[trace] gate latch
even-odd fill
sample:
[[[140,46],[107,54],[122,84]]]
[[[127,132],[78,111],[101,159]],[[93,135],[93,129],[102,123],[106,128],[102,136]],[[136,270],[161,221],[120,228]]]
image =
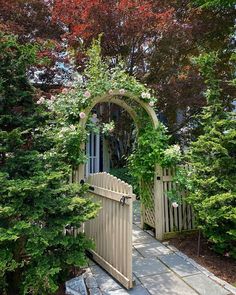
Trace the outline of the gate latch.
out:
[[[120,200],[120,203],[123,207],[125,204],[126,199],[131,199],[131,197],[127,196],[122,196]]]

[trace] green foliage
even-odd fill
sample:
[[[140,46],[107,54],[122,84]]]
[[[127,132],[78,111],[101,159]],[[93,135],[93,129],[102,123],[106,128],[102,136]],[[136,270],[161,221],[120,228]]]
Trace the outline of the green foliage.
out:
[[[193,3],[197,5],[202,7],[203,8],[215,8],[219,9],[230,8],[234,8],[235,6],[235,1],[233,0],[193,0]]]
[[[50,110],[54,112],[63,119],[60,120],[69,124],[73,124],[79,120],[80,114],[87,106],[91,105],[94,98],[107,94],[112,94],[114,90],[119,90],[124,94],[128,92],[146,102],[151,102],[153,103],[157,100],[152,95],[150,89],[146,88],[143,84],[138,82],[135,78],[127,74],[122,63],[118,64],[115,68],[108,68],[108,62],[102,60],[101,55],[100,39],[98,40],[94,40],[92,47],[87,51],[88,59],[88,64],[83,74],[83,78],[76,81],[71,89],[58,96],[56,100],[52,101],[47,101],[46,103]]]
[[[115,90],[124,97],[128,93],[151,105],[157,100],[152,95],[150,90],[140,83],[133,77],[127,74],[124,69],[124,67],[121,62],[114,68],[110,68],[107,62],[103,61],[101,57],[100,39],[93,42],[92,46],[88,51],[88,63],[83,75],[83,78],[76,82],[71,90],[66,90],[54,100],[46,101],[46,105],[57,117],[59,122],[58,131],[59,136],[63,134],[61,137],[61,150],[69,151],[64,153],[65,159],[75,166],[85,161],[82,151],[78,148],[82,142],[85,142],[86,136],[79,127],[78,122],[80,118],[84,118],[89,115],[84,113],[84,109],[92,104],[93,101],[96,97],[104,95],[113,95]],[[142,131],[136,151],[131,159],[131,164],[132,174],[135,179],[142,179],[140,191],[143,200],[148,199],[150,194],[146,190],[141,188],[145,186],[153,180],[155,164],[160,162],[164,165],[169,165],[175,163],[175,151],[168,151],[163,159],[164,150],[169,147],[167,143],[168,138],[165,134],[163,125],[159,125],[157,131],[150,127]],[[100,129],[107,136],[114,128],[114,121],[107,124],[103,124]],[[150,120],[145,112],[143,113],[137,108],[137,113],[140,113],[140,123],[144,120],[148,122]],[[100,131],[88,120],[86,128],[88,132],[91,130]],[[140,180],[135,182],[140,184]]]
[[[36,48],[30,45],[20,45],[13,36],[0,35],[0,72],[1,76],[0,91],[1,106],[0,111],[1,118],[0,123],[0,185],[1,189],[0,202],[0,294],[7,294],[52,294],[57,290],[59,283],[64,282],[71,268],[75,266],[81,266],[85,264],[85,249],[92,247],[92,243],[81,233],[76,237],[64,233],[62,229],[74,227],[78,228],[87,220],[95,217],[98,206],[85,196],[85,189],[76,184],[69,184],[69,179],[71,167],[83,161],[78,151],[78,146],[84,137],[83,132],[77,127],[67,126],[69,130],[60,130],[61,122],[52,117],[42,105],[35,103],[34,91],[26,76],[27,70],[35,61]]]
[[[201,55],[196,61],[205,80],[207,87],[206,94],[208,102],[208,106],[204,108],[201,117],[201,123],[203,127],[203,133],[196,141],[192,143],[189,153],[189,161],[192,167],[191,171],[186,179],[189,183],[188,187],[190,191],[188,200],[194,208],[198,224],[207,238],[213,243],[215,250],[222,254],[229,253],[230,256],[236,257],[236,234],[235,230],[236,226],[236,191],[235,187],[236,181],[236,177],[235,173],[236,169],[236,121],[235,114],[232,113],[223,106],[223,100],[220,87],[220,80],[214,70],[219,57],[214,53]]]
[[[180,150],[178,146],[169,146],[168,142],[170,137],[167,135],[166,128],[160,123],[156,129],[149,125],[141,130],[139,135],[137,144],[136,148],[134,152],[129,158],[129,168],[133,177],[137,183],[140,183],[139,188],[139,194],[141,197],[141,201],[147,206],[153,206],[153,201],[151,198],[150,189],[153,181],[155,168],[157,164],[163,167],[172,167],[176,165],[179,161],[181,156]]]
[[[101,129],[102,133],[106,136],[110,136],[109,135],[113,130],[114,132],[115,126],[115,124],[113,120],[112,121],[108,123],[104,123],[102,126],[102,131]]]

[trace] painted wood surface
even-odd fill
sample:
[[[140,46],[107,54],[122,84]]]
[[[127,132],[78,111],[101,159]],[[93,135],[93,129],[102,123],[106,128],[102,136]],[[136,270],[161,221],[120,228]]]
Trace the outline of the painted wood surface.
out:
[[[184,231],[194,230],[196,228],[195,225],[194,213],[190,205],[187,204],[184,199],[186,192],[181,192],[182,197],[181,204],[179,204],[177,208],[173,207],[171,202],[168,197],[168,192],[175,188],[175,184],[173,178],[175,174],[173,169],[157,167],[155,178],[154,189],[150,188],[151,193],[154,201],[154,205],[153,208],[148,208],[142,207],[142,215],[143,213],[142,221],[144,226],[146,224],[154,228],[155,228],[156,238],[162,240],[170,234],[176,233]],[[189,167],[185,166],[184,169],[189,169]]]
[[[132,203],[135,196],[132,191],[132,186],[105,172],[92,174],[88,177],[87,181],[93,189],[90,190],[89,194],[95,202],[100,203],[101,209],[97,217],[90,221],[85,223],[84,230],[87,236],[95,242],[95,249],[90,251],[94,260],[99,264],[124,286],[128,289],[132,287]]]

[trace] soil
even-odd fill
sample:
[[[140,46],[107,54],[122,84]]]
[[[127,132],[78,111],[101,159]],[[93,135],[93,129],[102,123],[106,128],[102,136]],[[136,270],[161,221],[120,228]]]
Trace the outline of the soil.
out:
[[[236,260],[230,257],[222,256],[216,253],[212,250],[209,242],[205,239],[201,237],[200,250],[200,254],[198,257],[198,233],[193,233],[195,234],[189,235],[181,236],[174,238],[168,240],[170,244],[174,246],[188,256],[207,269],[215,275],[221,279],[226,281],[236,287]]]
[[[65,295],[65,288],[64,284],[62,285],[61,285],[59,289],[56,293],[55,295]]]

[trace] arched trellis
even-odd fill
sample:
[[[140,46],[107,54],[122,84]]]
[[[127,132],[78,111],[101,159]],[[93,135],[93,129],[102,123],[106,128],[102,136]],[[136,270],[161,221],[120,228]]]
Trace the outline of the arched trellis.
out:
[[[126,101],[121,99],[126,97],[132,101],[136,102],[138,106],[139,106],[145,111],[148,116],[150,122],[154,128],[157,128],[159,122],[155,112],[153,108],[146,102],[140,99],[131,92],[125,91],[125,93],[121,93],[120,90],[112,90],[112,93],[106,93],[100,96],[95,97],[92,101],[88,107],[83,110],[86,116],[80,119],[79,125],[85,129],[87,121],[92,110],[97,104],[106,102],[115,104],[126,110],[133,120],[138,130],[140,123],[138,119],[138,115],[134,108]],[[159,240],[163,238],[163,204],[161,200],[163,192],[162,184],[161,180],[162,168],[157,164],[153,172],[154,174],[153,192],[154,206],[152,209],[142,208],[142,214],[141,219],[142,227],[144,224],[144,215],[149,213],[148,212],[150,209],[154,212],[150,212],[154,217],[154,225],[156,232],[156,236]],[[78,169],[76,175],[77,182],[84,178],[85,170],[85,165],[81,164]],[[82,149],[86,150],[85,149],[85,144],[83,144]],[[159,216],[158,222],[156,216]]]
[[[85,126],[88,119],[88,116],[91,111],[98,103],[107,102],[111,102],[118,105],[122,107],[130,114],[133,119],[137,118],[137,115],[135,115],[135,112],[132,107],[131,107],[124,101],[118,98],[121,97],[126,97],[131,99],[138,103],[147,113],[154,128],[155,126],[156,128],[159,122],[157,118],[156,114],[152,107],[149,106],[149,104],[143,101],[134,95],[130,92],[127,91],[123,94],[120,93],[120,90],[113,90],[112,93],[107,93],[100,96],[94,98],[90,106],[85,109],[84,112],[86,115],[86,117],[80,120],[80,124],[81,126]]]

